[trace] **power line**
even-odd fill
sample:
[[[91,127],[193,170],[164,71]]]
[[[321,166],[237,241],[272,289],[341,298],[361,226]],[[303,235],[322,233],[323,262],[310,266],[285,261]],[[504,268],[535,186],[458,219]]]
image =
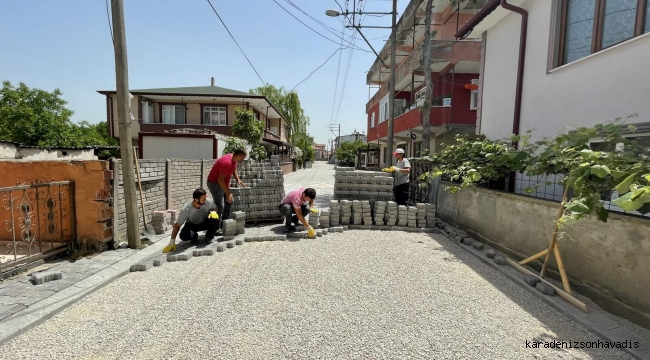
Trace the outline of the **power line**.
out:
[[[295,88],[310,78],[315,72],[321,68],[337,53],[344,48],[338,48],[335,52],[326,59],[326,61],[309,74],[309,76],[300,82],[296,85],[294,87],[292,90],[292,91],[296,89]]]
[[[339,52],[339,59],[337,69],[335,88],[335,92],[333,96],[333,100],[330,118],[330,123],[331,125],[333,119],[335,106],[336,106],[336,101],[338,89],[338,83],[340,72],[340,68],[342,55],[342,51],[340,54]],[[342,27],[341,32],[343,35],[345,28],[345,23],[342,23]]]
[[[304,11],[290,0],[283,0],[286,2],[290,4],[290,5],[298,10],[310,18],[318,23],[331,33],[338,37],[342,37],[337,34],[337,32],[339,31],[327,25],[321,21],[313,17]]]
[[[336,122],[338,122],[338,118],[343,99],[344,93],[348,78],[351,61],[353,54],[351,50],[348,55],[348,59],[342,87],[339,103],[336,116]],[[356,33],[353,33],[353,43],[356,39]]]
[[[308,28],[320,36],[333,43],[337,44],[339,43],[329,38],[315,30],[294,15],[275,0],[273,0],[274,2],[295,19]],[[370,51],[363,49],[359,47],[355,47],[356,50],[362,50],[360,51],[370,52]],[[346,40],[342,38],[340,39],[353,46],[355,45]]]
[[[108,0],[105,1],[106,5],[106,11],[108,22],[109,29],[113,43],[114,43],[114,38],[113,33],[110,16]]]
[[[257,71],[247,56],[234,37],[212,4],[210,0],[207,0],[214,12],[221,22],[228,33],[240,50],[252,68],[264,85],[266,85],[266,84]]]

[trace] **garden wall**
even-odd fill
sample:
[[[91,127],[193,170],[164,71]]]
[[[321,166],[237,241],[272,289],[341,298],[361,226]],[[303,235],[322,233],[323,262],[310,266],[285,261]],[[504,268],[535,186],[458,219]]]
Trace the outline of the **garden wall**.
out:
[[[610,218],[606,224],[593,217],[584,219],[567,228],[565,238],[559,241],[563,261],[572,284],[581,293],[588,296],[608,311],[650,328],[650,289],[648,283],[650,276],[650,220],[614,213],[610,213]],[[476,237],[507,253],[518,261],[548,248],[560,203],[479,188],[469,188],[452,195],[443,189],[451,183],[441,183],[437,196],[437,213],[440,218],[458,225]],[[553,260],[551,267],[555,271],[558,267]],[[541,263],[532,263],[533,267],[541,268]]]

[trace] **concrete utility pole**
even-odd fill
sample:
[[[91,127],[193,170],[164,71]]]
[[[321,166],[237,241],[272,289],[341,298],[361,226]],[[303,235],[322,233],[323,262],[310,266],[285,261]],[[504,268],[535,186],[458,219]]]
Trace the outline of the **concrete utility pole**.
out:
[[[385,161],[387,167],[393,164],[392,150],[393,150],[394,113],[395,93],[395,79],[396,57],[396,24],[397,4],[397,0],[392,0],[392,23],[391,27],[392,31],[391,40],[391,55],[389,93],[389,107],[388,130],[388,137],[387,142],[388,152]]]
[[[140,248],[140,227],[137,208],[138,204],[136,196],[134,164],[132,143],[129,90],[128,85],[128,67],[123,4],[123,0],[111,0],[112,18],[114,37],[114,44],[117,96],[120,149],[126,214],[127,234],[129,248]]]
[[[433,85],[431,77],[431,43],[432,41],[431,22],[432,4],[433,0],[427,0],[425,12],[425,35],[424,46],[425,44],[424,53],[424,75],[426,87],[425,98],[425,102],[422,108],[423,116],[423,132],[422,139],[423,151],[430,155],[430,145],[431,135],[430,130],[431,126],[430,119],[431,102],[433,89]]]

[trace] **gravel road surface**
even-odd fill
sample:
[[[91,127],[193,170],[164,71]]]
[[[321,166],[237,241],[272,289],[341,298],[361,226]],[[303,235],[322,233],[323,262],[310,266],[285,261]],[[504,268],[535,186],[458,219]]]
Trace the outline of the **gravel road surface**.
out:
[[[571,321],[440,235],[369,231],[350,231],[313,240],[250,243],[207,257],[194,258],[189,261],[169,263],[142,273],[132,273],[103,288],[0,348],[3,359],[295,359],[631,359],[629,355],[618,350],[594,349],[532,349],[526,347],[526,341],[598,341],[597,337]]]

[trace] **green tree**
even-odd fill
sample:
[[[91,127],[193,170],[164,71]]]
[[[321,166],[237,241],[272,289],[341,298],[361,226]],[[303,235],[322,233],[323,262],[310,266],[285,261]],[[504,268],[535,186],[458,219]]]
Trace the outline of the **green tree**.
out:
[[[288,122],[289,132],[288,136],[289,142],[293,144],[299,134],[306,134],[309,123],[309,117],[306,116],[299,99],[298,94],[294,91],[286,91],[283,87],[277,88],[272,85],[266,85],[248,91],[253,94],[266,96],[269,101],[276,107],[281,114]]]
[[[341,143],[339,147],[335,151],[335,156],[339,164],[343,166],[354,166],[356,163],[356,158],[357,150],[370,146],[359,140],[354,141],[356,142],[345,142]]]
[[[61,90],[55,89],[52,93],[40,89],[30,88],[22,82],[15,88],[9,81],[4,81],[0,94],[0,137],[26,145],[50,147],[73,146],[79,146],[78,134],[70,119],[73,112],[64,106],[68,103],[62,98]]]
[[[236,112],[237,121],[233,125],[232,129],[233,135],[246,139],[247,143],[251,148],[250,158],[257,161],[261,161],[267,159],[267,154],[265,148],[259,144],[263,137],[264,127],[264,123],[255,118],[254,113],[250,110],[245,110],[237,107]]]

